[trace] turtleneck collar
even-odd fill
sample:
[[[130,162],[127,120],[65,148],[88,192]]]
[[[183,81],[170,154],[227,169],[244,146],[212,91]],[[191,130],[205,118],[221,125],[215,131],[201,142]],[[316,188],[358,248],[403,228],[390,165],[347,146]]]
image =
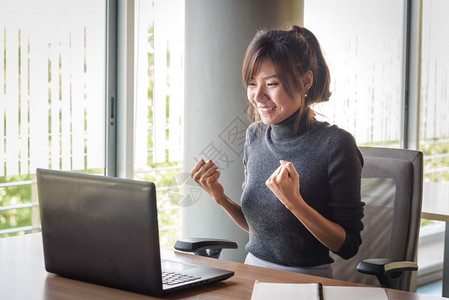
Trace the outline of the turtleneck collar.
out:
[[[297,111],[280,123],[276,124],[270,126],[271,136],[272,140],[283,140],[299,136],[307,131],[306,124],[306,115],[302,116],[297,133],[294,130],[295,121],[299,112]]]

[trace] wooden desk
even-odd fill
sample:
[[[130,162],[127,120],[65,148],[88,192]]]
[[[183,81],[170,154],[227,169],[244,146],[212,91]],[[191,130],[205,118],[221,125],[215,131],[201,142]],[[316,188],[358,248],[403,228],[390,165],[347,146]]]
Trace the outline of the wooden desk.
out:
[[[446,222],[445,229],[444,257],[443,266],[443,286],[442,295],[445,297],[449,297],[449,184],[439,183],[425,182],[423,186],[423,201],[421,218]]]
[[[42,248],[41,235],[37,233],[23,236],[0,239],[0,298],[12,300],[17,299],[131,299],[155,299],[155,298],[78,281],[68,279],[47,273],[44,268]],[[229,269],[235,271],[235,276],[223,281],[188,291],[175,293],[163,299],[250,299],[254,282],[256,280],[270,282],[293,282],[300,283],[321,282],[325,285],[356,285],[348,282],[273,270],[236,263],[195,256],[182,253],[166,252],[162,256],[175,260]],[[401,300],[410,299],[414,300],[439,299],[437,297],[387,289],[388,299],[393,300]]]

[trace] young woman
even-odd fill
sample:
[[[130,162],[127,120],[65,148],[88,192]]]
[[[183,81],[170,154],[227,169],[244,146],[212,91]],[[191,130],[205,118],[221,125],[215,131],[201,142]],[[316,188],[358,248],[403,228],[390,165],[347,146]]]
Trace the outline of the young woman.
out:
[[[249,241],[246,247],[248,254],[245,263],[272,268],[322,276],[332,277],[330,250],[343,258],[350,258],[356,254],[361,243],[363,207],[360,197],[360,182],[363,159],[352,135],[336,126],[317,121],[310,105],[328,100],[330,96],[329,85],[329,71],[316,37],[307,29],[298,26],[294,26],[288,30],[259,31],[247,48],[242,69],[243,80],[249,103],[248,115],[252,117],[252,123],[247,129],[244,153],[245,178],[241,206],[227,197],[220,182],[218,167],[211,161],[199,160],[190,175],[229,215],[240,227],[249,232]]]

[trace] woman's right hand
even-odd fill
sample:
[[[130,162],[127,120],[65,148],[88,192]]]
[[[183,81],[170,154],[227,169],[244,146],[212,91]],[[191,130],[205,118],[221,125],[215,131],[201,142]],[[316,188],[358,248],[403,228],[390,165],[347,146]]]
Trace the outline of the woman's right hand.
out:
[[[218,199],[224,195],[224,190],[222,185],[218,181],[220,174],[218,170],[218,166],[216,166],[210,159],[206,162],[202,159],[200,159],[192,170],[190,175],[192,179],[196,182],[217,202]]]

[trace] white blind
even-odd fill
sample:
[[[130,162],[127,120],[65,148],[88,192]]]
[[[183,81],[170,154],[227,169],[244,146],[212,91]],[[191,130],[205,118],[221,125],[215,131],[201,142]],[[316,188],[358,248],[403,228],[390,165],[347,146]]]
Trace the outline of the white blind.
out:
[[[37,167],[70,170],[78,170],[104,167],[104,45],[105,38],[104,23],[105,1],[52,1],[46,2],[26,0],[10,1],[0,0],[0,26],[1,30],[0,51],[0,176],[34,173]]]
[[[403,48],[403,3],[399,1],[390,1],[386,0],[371,2],[347,0],[335,2],[322,0],[308,1],[305,6],[305,27],[311,30],[316,36],[320,43],[330,70],[332,95],[329,102],[321,103],[315,107],[320,114],[320,118],[335,124],[351,132],[359,144],[377,142],[394,142],[400,139],[401,95]],[[383,7],[389,7],[388,12],[383,11]],[[327,26],[336,23],[338,27]],[[378,21],[381,16],[383,22]],[[351,10],[346,9],[351,6]]]
[[[183,96],[183,66],[184,36],[184,11],[181,6],[182,2],[178,0],[168,0],[164,1],[138,1],[138,39],[137,51],[136,108],[136,116],[135,161],[137,169],[156,163],[171,161],[180,161],[182,157],[182,136],[180,128],[182,128]],[[152,140],[153,149],[148,149],[148,139]],[[152,151],[153,155],[149,156],[148,151]],[[148,161],[148,157],[152,157],[152,161]],[[152,95],[147,94],[152,90]]]
[[[150,126],[148,123],[148,116],[149,118],[148,108],[152,105],[148,97],[150,83],[153,79],[151,75],[153,68],[153,62],[152,62],[154,50],[150,42],[154,33],[153,29],[154,11],[152,1],[136,1],[137,5],[136,10],[138,15],[136,19],[137,29],[135,32],[136,36],[135,40],[137,41],[136,50],[136,74],[135,78],[136,82],[135,95],[136,95],[135,108],[135,145],[134,149],[135,153],[135,168],[141,169],[148,165],[148,143]]]

